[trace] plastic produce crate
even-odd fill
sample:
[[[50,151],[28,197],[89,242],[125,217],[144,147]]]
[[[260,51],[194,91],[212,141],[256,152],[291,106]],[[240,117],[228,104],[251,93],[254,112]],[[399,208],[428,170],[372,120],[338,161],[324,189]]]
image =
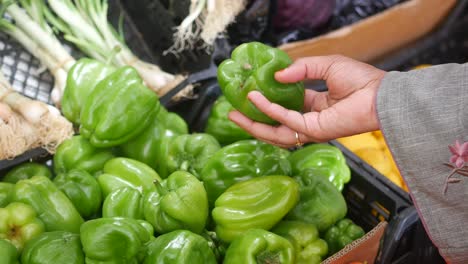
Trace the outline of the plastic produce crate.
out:
[[[384,264],[389,263],[395,264],[400,263],[444,263],[438,252],[424,231],[416,210],[412,205],[409,195],[336,141],[331,141],[330,144],[335,145],[343,151],[352,173],[351,180],[344,188],[343,194],[347,202],[348,210],[348,217],[361,226],[368,232],[380,222],[385,220],[389,223],[381,245],[376,263]],[[209,113],[214,102],[221,93],[216,80],[205,82],[199,89],[198,99],[189,100],[170,106],[169,110],[180,114],[188,123],[191,132],[203,132]]]

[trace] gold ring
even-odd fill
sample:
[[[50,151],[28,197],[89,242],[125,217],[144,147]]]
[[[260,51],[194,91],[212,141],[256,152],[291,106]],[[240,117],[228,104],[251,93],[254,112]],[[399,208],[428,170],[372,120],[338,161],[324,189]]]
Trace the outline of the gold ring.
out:
[[[301,142],[299,138],[299,135],[296,131],[295,134],[296,142],[295,146],[297,147],[301,147],[305,144]]]

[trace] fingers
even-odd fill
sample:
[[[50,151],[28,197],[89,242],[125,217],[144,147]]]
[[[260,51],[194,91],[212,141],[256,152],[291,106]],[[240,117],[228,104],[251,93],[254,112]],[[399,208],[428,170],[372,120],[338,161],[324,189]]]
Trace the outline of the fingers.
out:
[[[275,73],[275,79],[280,82],[285,83],[292,83],[308,79],[321,80],[326,80],[330,69],[335,62],[344,57],[337,55],[333,55],[329,56],[319,56],[303,58],[297,60],[287,68],[284,69]]]
[[[261,93],[256,91],[253,91],[248,94],[248,99],[262,112],[271,118],[277,121],[282,124],[287,124],[292,130],[301,132],[307,129],[306,125],[303,118],[302,114],[296,111],[287,109],[280,105],[272,102],[265,98]]]
[[[281,125],[276,127],[254,121],[245,116],[241,113],[237,111],[233,111],[229,113],[229,119],[245,130],[254,137],[264,142],[284,148],[294,147],[296,143],[295,132],[288,127]],[[302,137],[300,137],[301,142],[308,142]]]

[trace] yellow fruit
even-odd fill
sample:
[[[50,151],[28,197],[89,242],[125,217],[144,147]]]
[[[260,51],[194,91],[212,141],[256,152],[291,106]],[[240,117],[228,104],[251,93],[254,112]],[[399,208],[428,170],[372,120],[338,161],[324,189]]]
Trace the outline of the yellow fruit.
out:
[[[392,172],[392,168],[391,164],[386,156],[382,150],[375,148],[363,148],[365,149],[360,149],[355,151],[354,153],[382,174],[386,175]]]
[[[353,152],[360,149],[367,148],[373,148],[380,149],[382,148],[382,144],[373,136],[372,132],[368,132],[370,133],[365,133],[347,137],[345,137],[337,139],[337,141]]]
[[[412,68],[412,70],[422,69],[425,68],[433,66],[430,64],[421,64],[419,65],[418,65]]]
[[[401,177],[398,172],[392,171],[384,176],[386,176],[386,177],[394,183],[401,188],[404,186],[403,181]]]

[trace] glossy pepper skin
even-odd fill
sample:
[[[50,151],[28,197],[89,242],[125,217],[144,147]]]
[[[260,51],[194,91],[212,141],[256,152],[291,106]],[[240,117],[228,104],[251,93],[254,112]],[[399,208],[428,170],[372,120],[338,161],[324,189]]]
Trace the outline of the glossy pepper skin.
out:
[[[5,264],[19,264],[18,259],[19,255],[17,250],[15,246],[6,240],[4,239],[0,239],[0,263]]]
[[[102,211],[102,216],[106,218],[107,217],[123,217],[137,219],[144,219],[143,210],[143,203],[142,196],[141,192],[136,189],[129,187],[123,187],[114,190],[108,195],[104,201]]]
[[[218,66],[217,76],[220,87],[223,93],[232,106],[253,120],[269,124],[275,124],[276,122],[256,108],[247,98],[247,94],[251,91],[259,91],[272,102],[276,103],[283,106],[288,109],[299,111],[303,110],[304,100],[304,86],[302,82],[284,84],[275,80],[274,75],[277,71],[287,68],[292,62],[286,53],[280,49],[274,48],[258,42],[251,42],[242,44],[233,50],[231,58],[224,61]]]
[[[347,207],[346,202],[342,194],[334,185],[324,178],[316,175],[313,170],[307,170],[294,178],[299,184],[300,188],[300,200],[296,206],[289,212],[286,218],[292,220],[297,220],[307,222],[315,225],[321,233],[333,225],[337,221],[345,216],[347,212]]]
[[[136,264],[143,260],[145,253],[145,249],[144,245],[149,242],[152,236],[147,228],[142,225],[139,221],[129,218],[100,218],[85,222],[81,227],[80,236],[82,245],[86,258],[86,263],[102,263],[125,264]]]
[[[27,243],[21,256],[21,264],[43,264],[56,263],[79,264],[83,264],[85,260],[84,254],[81,247],[80,236],[76,234],[64,231],[56,231],[52,232],[46,232],[33,239]]]
[[[346,159],[340,149],[334,146],[327,144],[310,144],[301,149],[295,151],[289,156],[289,160],[291,163],[293,174],[299,174],[305,170],[314,170],[316,175],[326,178],[335,185],[337,189],[341,191],[346,183],[350,181],[351,177],[350,169],[346,163]]]
[[[183,263],[200,264],[217,264],[214,254],[210,248],[206,239],[199,235],[186,230],[177,230],[166,234],[159,236],[148,244],[147,255],[142,263],[147,264]]]
[[[44,232],[45,228],[43,222],[38,218],[35,210],[29,205],[22,203],[13,202],[4,208],[0,208],[0,240],[5,239],[15,246],[19,253],[21,252],[25,244],[32,239]]]
[[[168,144],[168,154],[165,159],[167,164],[168,172],[169,174],[178,170],[186,171],[199,178],[203,168],[216,151],[218,151],[221,147],[218,141],[211,135],[204,133],[193,133],[191,134],[184,134],[176,137]]]
[[[233,122],[228,118],[228,112],[235,110],[233,106],[228,102],[225,96],[221,95],[214,103],[209,114],[206,126],[204,131],[209,134],[215,137],[221,145],[225,145],[233,143],[240,140],[249,139],[253,137],[243,129]]]
[[[0,207],[4,207],[8,205],[10,202],[11,201],[14,188],[14,184],[5,182],[0,182]]]
[[[100,81],[113,72],[115,68],[109,65],[107,65],[99,61],[87,58],[81,58],[76,62],[68,72],[67,77],[66,84],[61,103],[61,111],[66,118],[73,123],[79,125],[80,123],[80,116],[81,110],[86,100],[95,87]]]
[[[197,233],[201,233],[205,226],[208,215],[208,204],[207,195],[202,183],[196,177],[189,173],[184,171],[176,171],[158,185],[156,191],[150,192],[145,195],[144,202],[144,209],[145,219],[152,224],[156,232],[161,234],[180,229],[185,229]]]
[[[97,178],[102,190],[104,198],[114,190],[123,187],[131,187],[138,190],[142,193],[148,191],[154,191],[156,188],[153,181],[161,181],[161,179],[157,173],[149,166],[141,162],[131,159],[118,157],[120,158],[114,158],[105,163],[103,170],[103,174],[99,175]]]
[[[160,107],[159,99],[156,94],[143,84],[142,80],[137,72],[133,67],[125,66],[118,69],[98,83],[87,99],[82,109],[80,119],[81,123],[80,128],[80,133],[86,138],[88,138],[91,144],[96,147],[110,147],[119,145],[127,141],[138,134],[146,128],[155,117]]]
[[[86,171],[77,169],[73,169],[66,173],[59,174],[53,181],[57,188],[63,192],[70,200],[83,218],[88,219],[97,214],[101,206],[102,198],[101,189],[99,184],[95,178]]]
[[[355,240],[364,236],[365,232],[361,227],[357,225],[351,220],[347,218],[343,218],[325,232],[324,238],[329,246],[329,253],[333,254],[337,252]]]
[[[106,162],[114,157],[114,155],[110,149],[94,147],[87,139],[80,135],[77,135],[62,142],[57,149],[53,159],[53,165],[55,174],[65,173],[72,169],[81,169],[86,171],[93,175],[99,174],[102,170]]]
[[[291,264],[295,263],[294,249],[291,243],[287,239],[265,230],[261,229],[250,229],[241,236],[232,242],[228,248],[224,259],[223,264],[267,264],[272,263]]]
[[[32,177],[37,175],[40,176],[45,176],[49,178],[52,178],[52,174],[48,167],[42,164],[37,163],[33,162],[28,162],[16,166],[7,173],[3,179],[4,182],[15,183],[19,181],[19,180],[28,179]]]
[[[167,176],[167,172],[162,170],[162,166],[165,166],[166,148],[167,150],[166,141],[170,143],[170,140],[163,140],[167,138],[171,139],[178,135],[184,134],[188,134],[188,124],[177,113],[168,112],[162,105],[155,119],[144,131],[119,147],[119,151],[122,156],[140,161],[148,165],[157,171],[161,177]]]
[[[327,256],[328,250],[328,246],[325,240],[320,239],[318,230],[314,225],[299,221],[281,221],[270,231],[289,240],[295,249],[296,264],[317,264],[321,263],[323,257]]]
[[[220,239],[226,242],[230,242],[239,237],[248,230],[254,228],[258,228],[268,230],[280,221],[297,203],[299,199],[299,185],[293,178],[286,176],[263,176],[235,184],[227,189],[215,202],[215,207],[212,212],[212,216],[216,224],[216,232]]]
[[[75,233],[78,233],[80,227],[83,222],[83,219],[67,196],[57,188],[55,184],[48,178],[44,176],[35,176],[30,179],[20,181],[16,183],[13,196],[13,201],[21,202],[30,205],[36,211],[38,216],[45,225],[46,231],[67,231]]]
[[[244,140],[225,146],[213,155],[208,161],[202,171],[201,176],[205,186],[211,206],[217,198],[230,186],[236,183],[257,177],[267,175],[291,175],[291,167],[287,158],[291,152],[286,150],[257,140],[252,139],[250,140]]]

